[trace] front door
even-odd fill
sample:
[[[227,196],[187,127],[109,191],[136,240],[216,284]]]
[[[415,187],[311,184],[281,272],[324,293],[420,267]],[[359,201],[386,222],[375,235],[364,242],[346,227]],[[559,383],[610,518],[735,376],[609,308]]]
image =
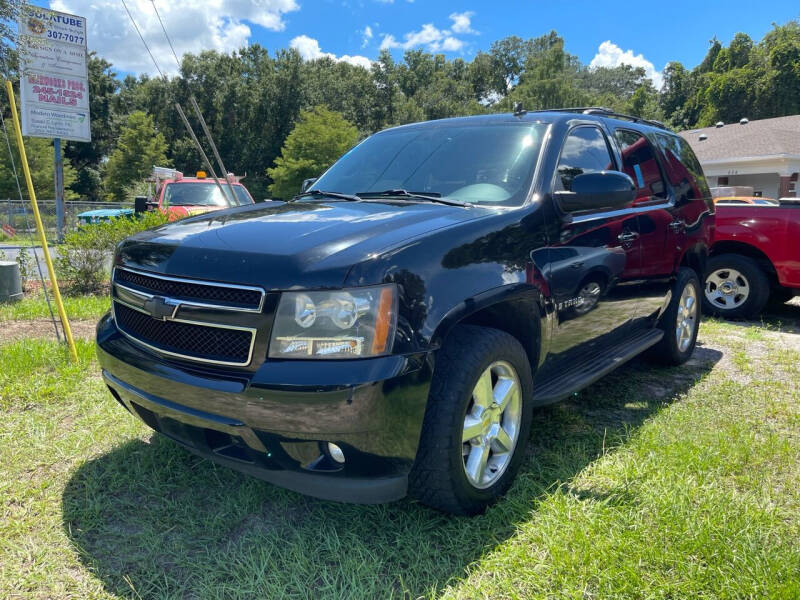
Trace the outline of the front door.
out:
[[[555,307],[556,323],[550,346],[550,367],[577,360],[584,353],[600,350],[624,335],[636,312],[639,280],[633,270],[640,262],[640,238],[637,216],[632,206],[611,211],[601,209],[572,215],[556,207],[556,213],[561,216],[558,237],[549,244],[544,271]],[[561,151],[552,191],[570,190],[572,178],[583,173],[616,169],[616,164],[605,134],[598,126],[582,125],[569,132]]]

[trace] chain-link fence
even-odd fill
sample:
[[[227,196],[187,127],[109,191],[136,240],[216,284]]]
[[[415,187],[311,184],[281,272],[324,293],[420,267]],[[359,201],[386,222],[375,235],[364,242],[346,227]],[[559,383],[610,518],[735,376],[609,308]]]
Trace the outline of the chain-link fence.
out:
[[[34,221],[30,202],[17,200],[0,200],[0,239],[8,243],[13,243],[15,238],[21,238],[20,241],[29,239],[29,234],[36,234]],[[77,215],[86,211],[98,209],[134,208],[131,203],[97,202],[82,202],[66,201],[65,206],[65,233],[78,227]],[[56,241],[56,204],[54,200],[37,200],[39,210],[48,240]]]

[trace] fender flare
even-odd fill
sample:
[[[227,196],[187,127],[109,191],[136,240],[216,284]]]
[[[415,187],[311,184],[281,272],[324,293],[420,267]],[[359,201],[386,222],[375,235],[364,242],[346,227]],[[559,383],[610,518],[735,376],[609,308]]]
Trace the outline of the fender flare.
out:
[[[458,324],[484,310],[505,302],[526,302],[535,310],[535,318],[530,321],[537,331],[539,346],[536,357],[532,357],[532,365],[540,364],[544,357],[546,344],[549,343],[549,327],[545,327],[543,321],[551,319],[552,311],[546,311],[547,300],[540,289],[527,283],[520,283],[498,287],[484,291],[459,303],[449,310],[436,325],[430,339],[430,346],[433,351],[440,348],[450,331]]]

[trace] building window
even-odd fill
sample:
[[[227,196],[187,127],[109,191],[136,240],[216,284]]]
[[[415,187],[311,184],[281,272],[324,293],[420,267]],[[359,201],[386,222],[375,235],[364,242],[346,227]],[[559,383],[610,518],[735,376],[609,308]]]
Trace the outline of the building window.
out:
[[[718,179],[717,184],[720,186],[727,186],[729,183],[729,178],[726,176],[719,176]]]

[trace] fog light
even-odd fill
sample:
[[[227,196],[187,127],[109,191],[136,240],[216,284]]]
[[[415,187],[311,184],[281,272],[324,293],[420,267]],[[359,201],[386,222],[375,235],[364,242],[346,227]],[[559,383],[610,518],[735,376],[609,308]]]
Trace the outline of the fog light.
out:
[[[345,457],[343,452],[341,448],[337,445],[329,442],[327,445],[327,449],[328,453],[333,460],[342,465],[345,461]]]

